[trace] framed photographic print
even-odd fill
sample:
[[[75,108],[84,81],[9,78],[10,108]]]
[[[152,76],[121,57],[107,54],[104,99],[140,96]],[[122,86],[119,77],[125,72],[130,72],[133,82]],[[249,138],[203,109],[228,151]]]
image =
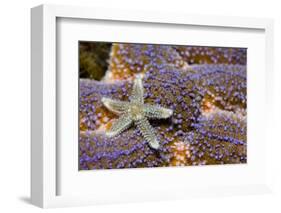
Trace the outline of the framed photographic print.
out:
[[[198,16],[183,14],[165,14],[160,12],[107,10],[98,8],[90,8],[44,5],[32,9],[32,156],[31,193],[32,203],[41,207],[49,207],[83,205],[102,203],[131,202],[185,198],[186,197],[259,193],[270,192],[271,168],[270,160],[271,138],[270,134],[272,98],[269,94],[272,90],[273,66],[272,60],[273,50],[272,32],[273,28],[272,20],[266,19],[205,16]]]

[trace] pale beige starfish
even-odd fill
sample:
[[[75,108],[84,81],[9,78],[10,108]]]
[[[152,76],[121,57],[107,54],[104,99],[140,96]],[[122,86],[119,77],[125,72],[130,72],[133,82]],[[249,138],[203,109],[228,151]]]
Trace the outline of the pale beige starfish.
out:
[[[137,75],[134,81],[134,83],[131,96],[129,101],[122,101],[104,97],[102,98],[102,102],[106,108],[114,113],[120,117],[115,121],[113,123],[110,129],[106,132],[106,136],[113,137],[121,133],[125,130],[129,128],[133,124],[135,124],[151,148],[158,149],[160,145],[154,130],[147,119],[165,119],[170,117],[174,112],[170,109],[164,108],[158,105],[145,104],[143,96],[143,88],[141,76]]]

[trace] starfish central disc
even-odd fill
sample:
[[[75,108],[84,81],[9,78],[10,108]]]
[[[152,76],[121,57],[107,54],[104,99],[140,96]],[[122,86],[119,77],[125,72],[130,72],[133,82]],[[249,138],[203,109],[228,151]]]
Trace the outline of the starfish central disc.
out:
[[[142,119],[144,114],[143,111],[143,106],[142,108],[141,104],[134,104],[132,105],[131,105],[129,109],[129,113],[131,114],[133,120],[136,120],[134,121]]]

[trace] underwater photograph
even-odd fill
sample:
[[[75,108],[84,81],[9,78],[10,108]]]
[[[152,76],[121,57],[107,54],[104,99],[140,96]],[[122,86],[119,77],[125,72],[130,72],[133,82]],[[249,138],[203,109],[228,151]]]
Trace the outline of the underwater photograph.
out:
[[[86,41],[79,41],[79,104],[79,170],[165,167],[234,164],[247,164],[247,48],[235,47],[218,47],[151,44],[117,43]]]

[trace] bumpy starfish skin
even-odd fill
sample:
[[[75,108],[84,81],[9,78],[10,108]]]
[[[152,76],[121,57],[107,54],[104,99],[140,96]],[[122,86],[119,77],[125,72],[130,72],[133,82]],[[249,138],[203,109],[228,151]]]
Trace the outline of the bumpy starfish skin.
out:
[[[160,146],[158,139],[153,128],[149,123],[148,119],[165,119],[170,117],[174,112],[170,109],[164,108],[157,105],[145,104],[143,99],[144,94],[141,76],[137,75],[134,81],[131,97],[130,95],[130,101],[122,101],[104,97],[102,98],[102,102],[107,109],[116,114],[120,116],[112,125],[109,131],[106,132],[106,136],[113,137],[118,135],[127,129],[134,123],[140,131],[143,136],[148,143],[150,147],[157,150]]]

